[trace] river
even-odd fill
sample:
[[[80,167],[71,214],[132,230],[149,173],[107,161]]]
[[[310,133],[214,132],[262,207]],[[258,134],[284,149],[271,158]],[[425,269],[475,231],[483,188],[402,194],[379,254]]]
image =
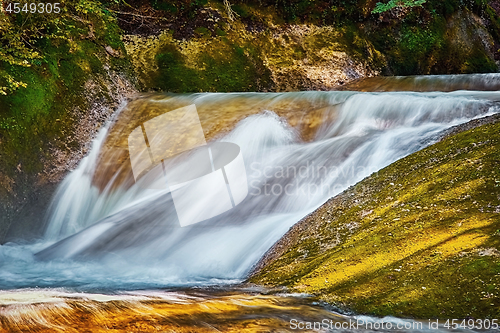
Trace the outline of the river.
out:
[[[289,331],[292,318],[306,322],[325,319],[343,322],[361,318],[347,314],[340,314],[305,295],[289,295],[279,290],[249,289],[240,285],[260,258],[291,226],[330,198],[373,173],[406,156],[436,142],[443,131],[473,119],[497,113],[500,109],[500,74],[401,78],[377,78],[351,86],[352,91],[265,93],[148,94],[139,96],[117,110],[112,121],[102,128],[89,153],[61,184],[46,214],[47,230],[43,238],[31,243],[21,241],[0,246],[0,323],[11,330],[14,323],[51,330],[67,330],[77,310],[94,319],[90,329],[95,332],[105,313],[112,313],[121,320],[129,313],[138,313],[151,319],[149,324],[181,332],[195,330],[245,331]],[[161,186],[162,178],[136,177],[132,155],[131,134],[164,115],[194,105],[203,136],[213,152],[218,143],[231,143],[238,147],[244,163],[247,191],[236,204],[237,192],[232,188],[232,208],[220,213],[221,200],[209,202],[192,191],[182,203],[190,213],[209,217],[188,225],[182,225],[180,203],[171,187]],[[150,153],[156,140],[192,140],[176,134],[175,127],[151,137]],[[162,318],[176,318],[163,324],[149,312],[167,306]],[[191,164],[184,164],[173,158],[167,168],[183,167],[182,172],[197,168]],[[193,311],[193,320],[179,317],[180,309]],[[207,187],[218,193],[216,181],[210,180]],[[53,325],[56,314],[67,319]],[[213,310],[224,317],[214,317]],[[389,318],[395,324],[401,319]]]

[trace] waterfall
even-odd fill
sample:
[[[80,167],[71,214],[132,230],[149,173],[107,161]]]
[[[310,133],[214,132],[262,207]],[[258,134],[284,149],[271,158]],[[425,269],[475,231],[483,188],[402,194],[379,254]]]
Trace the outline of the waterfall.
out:
[[[500,92],[459,91],[451,93],[388,92],[384,93],[329,92],[224,94],[156,95],[145,97],[148,103],[195,104],[199,109],[201,122],[219,121],[216,114],[203,111],[204,105],[230,108],[232,113],[219,113],[222,118],[238,113],[242,116],[229,128],[212,137],[209,141],[232,142],[240,147],[245,163],[249,192],[245,200],[231,210],[202,222],[185,227],[180,227],[171,193],[165,190],[146,188],[144,184],[125,181],[118,175],[129,162],[114,167],[115,173],[102,187],[95,184],[96,172],[105,167],[99,163],[110,129],[104,128],[96,140],[90,153],[60,186],[49,213],[49,225],[45,238],[36,244],[24,245],[7,244],[0,248],[0,284],[4,287],[64,285],[89,288],[135,288],[233,282],[243,279],[251,267],[291,226],[330,198],[366,177],[396,161],[433,143],[441,131],[473,119],[498,112]],[[313,122],[304,120],[310,112],[319,112],[322,120],[307,140],[304,135]],[[302,112],[298,124],[294,123],[298,111]],[[286,112],[286,108],[296,108],[297,112]]]
[[[374,77],[350,84],[346,88],[363,91],[417,91],[422,92],[437,91],[448,92],[460,90],[489,91],[496,91],[500,90],[500,74],[496,73],[486,73],[484,74],[466,74],[444,75],[397,76],[393,77]]]

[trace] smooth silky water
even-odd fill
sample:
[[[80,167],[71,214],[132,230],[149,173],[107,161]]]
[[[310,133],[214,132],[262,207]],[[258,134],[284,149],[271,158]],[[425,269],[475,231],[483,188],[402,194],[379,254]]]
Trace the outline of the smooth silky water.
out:
[[[61,184],[47,213],[47,229],[44,237],[33,243],[10,243],[0,246],[0,314],[7,322],[27,320],[41,325],[48,304],[57,309],[67,308],[76,299],[89,303],[106,302],[106,296],[129,305],[133,311],[152,300],[193,307],[200,302],[217,299],[223,304],[239,304],[235,310],[238,318],[245,315],[245,300],[253,299],[255,309],[268,309],[255,318],[275,318],[270,327],[286,328],[290,318],[333,318],[342,321],[351,317],[336,314],[306,297],[277,294],[262,296],[269,291],[242,289],[238,286],[261,257],[291,226],[330,198],[366,177],[392,163],[435,142],[443,131],[456,125],[500,111],[500,92],[493,91],[500,83],[500,75],[486,75],[412,78],[415,90],[425,91],[426,86],[436,89],[445,82],[455,89],[469,89],[450,92],[358,92],[352,91],[265,93],[229,93],[180,95],[158,94],[140,96],[118,110],[112,122],[105,126],[94,141],[90,152]],[[146,121],[166,112],[192,104],[196,105],[207,142],[220,141],[236,143],[241,148],[248,178],[249,194],[243,202],[224,214],[187,227],[181,227],[169,191],[151,189],[134,180],[128,156],[127,139],[132,130]],[[393,90],[403,78],[385,79],[386,90]],[[183,302],[170,299],[180,293]],[[38,312],[38,319],[31,318],[30,311]],[[373,90],[381,90],[378,80]],[[194,200],[192,210],[200,209]],[[269,312],[269,303],[274,304],[274,310]],[[362,90],[369,90],[365,82]]]

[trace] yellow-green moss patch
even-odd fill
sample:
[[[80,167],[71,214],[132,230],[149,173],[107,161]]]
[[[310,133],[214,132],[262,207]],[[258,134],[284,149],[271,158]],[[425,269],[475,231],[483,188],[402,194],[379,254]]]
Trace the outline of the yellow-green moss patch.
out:
[[[440,317],[445,318],[497,318],[500,314],[500,171],[500,123],[480,127],[456,135],[401,160],[374,174],[333,199],[292,228],[272,250],[279,255],[249,280],[255,283],[289,286],[293,290],[317,295],[325,301],[363,313],[404,316],[420,318]]]

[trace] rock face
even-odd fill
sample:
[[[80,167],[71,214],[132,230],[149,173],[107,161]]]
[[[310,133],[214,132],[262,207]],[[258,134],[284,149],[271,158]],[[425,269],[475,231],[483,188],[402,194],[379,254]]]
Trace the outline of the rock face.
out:
[[[499,162],[500,141],[498,116],[473,122],[443,133],[443,141],[407,157],[372,175],[326,203],[320,208],[295,225],[271,248],[254,269],[248,282],[277,286],[285,286],[294,291],[318,295],[323,300],[339,307],[352,309],[359,313],[424,318],[472,317],[476,318],[497,317],[499,313],[500,258],[497,251],[500,247],[499,227],[500,197],[498,187],[500,181]]]
[[[454,1],[427,1],[426,6],[408,10],[397,10],[378,16],[370,14],[377,1],[344,1],[338,7],[319,0],[299,2],[301,6],[289,6],[288,2],[262,1],[230,1],[237,15],[228,15],[228,8],[221,2],[187,1],[143,2],[139,0],[133,5],[110,4],[99,21],[95,17],[88,21],[72,17],[77,28],[67,32],[72,36],[65,41],[46,39],[42,48],[43,61],[32,61],[35,66],[12,72],[28,83],[28,88],[16,90],[11,96],[0,96],[0,244],[12,238],[39,235],[43,228],[42,215],[55,185],[84,155],[97,130],[124,99],[136,91],[205,92],[323,90],[340,89],[351,81],[382,74],[408,75],[413,74],[461,73],[498,71],[500,26],[498,19],[500,12],[498,1],[488,1],[479,7],[473,4],[461,5]]]
[[[148,89],[152,89],[164,86],[167,90],[181,92],[214,91],[274,91],[331,90],[353,80],[380,74],[373,63],[378,59],[370,55],[364,59],[355,58],[345,41],[341,29],[311,25],[270,26],[266,31],[248,31],[242,23],[234,22],[230,31],[223,37],[202,37],[185,40],[176,40],[171,33],[165,32],[157,36],[144,37],[136,36],[125,36],[125,45],[141,83]],[[366,49],[380,58],[382,57],[368,43]],[[185,81],[175,85],[175,81]]]
[[[85,156],[96,133],[118,108],[119,104],[136,92],[136,84],[120,35],[121,31],[111,13],[100,9],[94,11],[95,15],[83,15],[94,10],[87,7],[103,8],[99,2],[89,2],[82,8],[70,3],[58,19],[44,16],[24,24],[0,12],[1,20],[9,33],[2,35],[4,45],[12,40],[24,40],[24,43],[13,42],[11,49],[2,49],[7,55],[0,60],[0,76],[7,76],[22,83],[23,88],[7,90],[0,98],[0,185],[0,244],[12,240],[39,237],[43,233],[45,212],[55,187],[70,170],[74,169],[79,161]],[[58,26],[53,33],[47,33],[56,21]],[[0,86],[5,86],[5,80],[0,78]]]
[[[41,142],[47,150],[46,154],[39,156],[19,156],[20,161],[14,172],[6,173],[0,172],[0,183],[3,187],[0,191],[0,243],[12,240],[36,238],[41,236],[45,227],[45,218],[44,213],[58,184],[68,172],[76,168],[79,162],[87,153],[93,140],[99,130],[112,116],[126,100],[134,95],[137,91],[134,85],[126,75],[111,70],[101,74],[89,75],[84,83],[82,90],[78,92],[80,104],[67,108],[61,118],[44,120],[53,121],[55,125],[61,124],[63,136]],[[12,153],[9,146],[0,144],[0,153],[5,155]],[[25,165],[34,160],[39,163],[35,172]],[[26,140],[44,140],[43,136],[29,138]]]
[[[359,14],[356,20],[348,19],[331,24],[304,14],[291,22],[284,22],[282,15],[292,8],[280,8],[264,1],[240,3],[236,0],[236,7],[242,15],[230,20],[224,8],[215,3],[192,9],[189,15],[195,19],[174,16],[167,11],[152,10],[149,25],[155,22],[164,29],[153,30],[153,35],[140,35],[130,26],[124,25],[125,32],[135,33],[125,36],[125,44],[143,88],[147,90],[165,90],[173,92],[228,91],[283,91],[340,89],[353,80],[379,75],[447,74],[496,72],[500,63],[498,13],[494,10],[496,1],[479,8],[431,1],[426,6],[403,10],[395,9],[377,16],[371,13],[376,1],[353,1],[338,10]],[[313,2],[301,3],[305,10],[314,10]]]

